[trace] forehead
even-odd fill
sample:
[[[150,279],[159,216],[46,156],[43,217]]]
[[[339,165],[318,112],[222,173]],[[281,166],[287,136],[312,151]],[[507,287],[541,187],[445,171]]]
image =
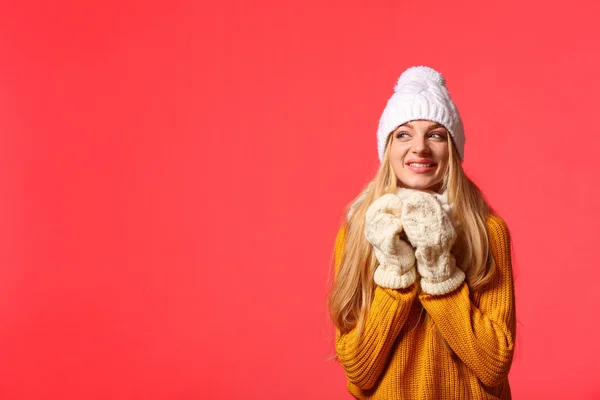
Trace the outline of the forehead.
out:
[[[405,123],[399,126],[406,127],[413,129],[426,129],[445,128],[444,126],[436,122],[428,120],[414,120]]]

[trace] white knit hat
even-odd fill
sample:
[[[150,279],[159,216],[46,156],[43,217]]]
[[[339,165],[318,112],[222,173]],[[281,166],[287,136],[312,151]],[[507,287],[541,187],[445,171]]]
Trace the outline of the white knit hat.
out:
[[[409,68],[401,74],[394,89],[394,93],[388,101],[380,119],[377,134],[377,141],[379,160],[382,161],[388,136],[400,125],[413,120],[428,120],[436,122],[444,126],[449,131],[462,161],[464,154],[465,139],[463,125],[456,107],[449,94],[444,77],[438,71],[426,66],[415,66]]]

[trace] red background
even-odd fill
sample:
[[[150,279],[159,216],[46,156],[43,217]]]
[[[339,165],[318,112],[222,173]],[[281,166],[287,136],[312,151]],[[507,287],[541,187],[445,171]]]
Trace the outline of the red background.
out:
[[[410,65],[427,64],[443,72],[465,122],[467,141],[464,167],[508,224],[513,236],[518,315],[518,345],[510,377],[515,399],[600,399],[598,320],[600,298],[597,247],[600,217],[598,106],[600,83],[598,1],[506,1],[502,2],[392,1],[350,2],[284,1],[232,2],[64,1],[2,2],[0,14],[0,399],[347,399],[343,369],[332,360],[332,329],[326,314],[326,290],[334,238],[345,206],[374,174],[378,164],[375,135],[378,119],[400,73]]]

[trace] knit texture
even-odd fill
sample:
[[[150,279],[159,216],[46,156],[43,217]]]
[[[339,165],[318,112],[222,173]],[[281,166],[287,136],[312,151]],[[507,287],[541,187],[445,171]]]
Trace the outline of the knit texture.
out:
[[[511,399],[508,373],[513,359],[515,332],[515,304],[509,233],[505,222],[497,216],[490,216],[487,222],[492,256],[497,266],[497,273],[493,281],[481,292],[471,293],[466,280],[453,292],[443,295],[430,295],[419,291],[418,285],[414,284],[404,289],[388,289],[377,286],[362,336],[357,334],[356,328],[344,334],[336,330],[336,353],[346,373],[348,390],[356,399],[408,400]],[[344,248],[346,229],[344,224],[338,232],[335,244],[335,266],[337,271]],[[454,354],[448,351],[438,336],[438,329]],[[427,312],[432,318],[423,319],[422,311]]]
[[[366,211],[365,236],[372,246],[379,264],[374,273],[374,282],[380,286],[387,288],[395,289],[408,287],[416,280],[415,257],[414,251],[408,243],[401,239],[399,235],[402,231],[401,217],[402,203],[397,195],[388,193],[375,200]]]
[[[456,289],[465,280],[465,273],[456,267],[455,257],[451,253],[451,249],[456,239],[456,232],[452,225],[450,217],[438,198],[431,194],[415,190],[403,203],[401,218],[405,232],[412,245],[416,247],[415,255],[421,280],[421,288],[426,293],[439,295],[448,293]]]

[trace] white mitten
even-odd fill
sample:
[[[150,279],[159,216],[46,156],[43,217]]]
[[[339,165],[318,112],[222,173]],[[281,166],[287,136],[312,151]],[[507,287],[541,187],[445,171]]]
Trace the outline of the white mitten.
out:
[[[465,280],[465,273],[456,266],[455,258],[450,251],[456,240],[456,233],[448,215],[440,203],[433,195],[420,191],[411,194],[403,203],[401,218],[405,233],[412,245],[416,247],[415,254],[418,270],[421,277],[421,287],[424,293],[438,295],[448,293],[456,289]]]
[[[366,212],[365,236],[374,249],[375,255],[379,263],[374,275],[374,281],[379,286],[392,289],[405,288],[413,284],[416,279],[415,262],[414,252],[410,245],[401,239],[399,235],[402,231],[402,225],[400,217],[402,209],[402,201],[394,194],[385,194],[374,201],[369,207]]]
[[[402,202],[406,201],[410,195],[416,192],[420,191],[432,194],[434,198],[436,198],[448,215],[452,215],[452,206],[448,202],[448,196],[447,191],[440,194],[430,190],[420,190],[402,187],[398,188],[396,193]]]

